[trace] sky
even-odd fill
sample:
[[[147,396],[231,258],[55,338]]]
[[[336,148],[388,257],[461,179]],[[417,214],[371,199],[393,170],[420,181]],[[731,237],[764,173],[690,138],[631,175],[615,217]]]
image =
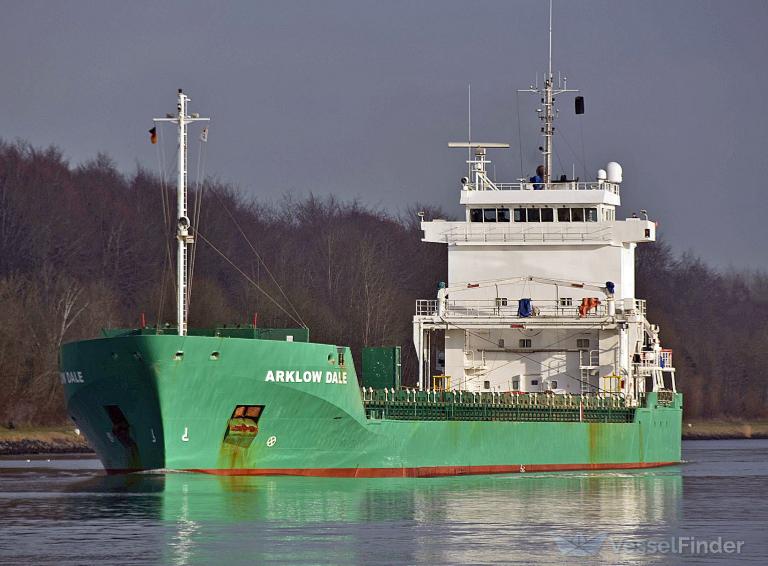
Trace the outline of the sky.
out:
[[[450,217],[459,215],[459,178],[465,173],[466,152],[446,147],[449,141],[464,141],[468,134],[467,89],[472,86],[472,140],[511,143],[510,150],[491,150],[492,168],[499,182],[532,175],[539,160],[537,97],[516,92],[541,79],[547,63],[547,4],[546,0],[382,1],[117,2],[101,1],[5,1],[0,22],[1,138],[59,147],[73,166],[105,153],[128,175],[140,166],[158,172],[158,150],[148,142],[151,119],[175,110],[175,92],[181,87],[192,99],[190,110],[211,117],[204,172],[237,187],[246,196],[275,202],[285,195],[332,194],[398,213],[417,203],[442,207]],[[768,269],[768,136],[765,97],[768,90],[768,3],[763,0],[554,0],[553,68],[585,97],[586,114],[574,116],[572,96],[558,97],[554,169],[590,179],[611,160],[623,164],[621,219],[643,208],[659,223],[660,236],[678,252],[690,251],[717,268]],[[170,153],[171,125],[162,132]],[[193,145],[190,170],[196,171],[196,152]]]

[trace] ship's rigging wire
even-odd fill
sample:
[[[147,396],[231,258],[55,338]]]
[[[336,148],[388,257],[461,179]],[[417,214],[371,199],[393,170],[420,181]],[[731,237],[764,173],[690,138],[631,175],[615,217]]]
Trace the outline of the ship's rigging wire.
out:
[[[285,314],[292,320],[298,324],[303,328],[307,328],[306,324],[301,320],[295,317],[247,274],[234,263],[230,258],[219,249],[198,230],[193,227],[195,234],[203,241],[207,244],[226,261],[281,311]]]
[[[205,186],[204,180],[205,170],[205,161],[206,153],[203,147],[208,144],[200,137],[198,141],[198,155],[196,169],[196,175],[194,193],[195,191],[192,226],[197,228],[200,224],[203,194]],[[195,270],[197,246],[192,245],[188,278],[189,280],[187,288],[187,305],[191,305],[191,296],[193,285],[193,278]]]
[[[273,274],[266,262],[248,237],[240,224],[225,204],[214,190],[214,194],[219,204],[227,214],[242,236],[277,288],[284,299],[293,311],[303,328],[307,328],[307,326],[296,308],[289,298],[286,293]],[[296,321],[295,317],[293,320]]]
[[[524,172],[523,157],[523,148],[521,132],[520,108],[519,97],[519,92],[516,92],[516,102],[517,120],[518,142],[520,162],[520,178],[523,179],[525,178]]]
[[[584,143],[584,121],[579,119],[580,127],[580,138],[582,154],[582,164],[584,168],[584,173],[585,177],[583,178],[587,179],[587,172],[586,163],[587,163],[585,146]]]
[[[192,210],[192,228],[194,232],[263,294],[279,309],[303,328],[308,327],[263,258],[246,234],[241,225],[220,198],[216,191],[212,192],[218,203],[225,211],[278,290],[292,310],[293,314],[286,309],[204,236],[199,230],[205,185],[204,179],[206,159],[205,142],[201,137],[199,141],[194,192],[194,202]],[[166,166],[166,159],[162,137],[162,127],[159,131],[160,142],[157,149],[157,156],[160,182],[163,218],[166,233],[165,244],[166,252],[163,264],[161,287],[156,320],[158,325],[164,311],[166,296],[165,292],[169,277],[174,280],[174,289],[176,289],[176,283],[172,276],[173,261],[170,245],[171,232],[173,227],[170,205],[170,189],[168,185]],[[191,293],[197,255],[196,250],[197,246],[192,246],[190,254],[187,293],[187,304],[191,303]]]
[[[564,134],[561,128],[558,131],[559,139],[563,140],[574,157],[581,167],[584,173],[584,178],[587,179],[587,171],[586,162],[584,158],[579,156]],[[582,126],[582,152],[583,150],[583,124]],[[562,168],[562,162],[561,165]]]
[[[165,243],[166,253],[163,265],[157,316],[156,323],[159,324],[164,308],[165,302],[166,288],[169,277],[174,281],[174,290],[176,287],[176,283],[171,276],[172,274],[172,261],[170,245],[171,223],[171,218],[169,198],[169,191],[166,170],[166,162],[163,139],[163,129],[159,128],[159,134],[160,142],[157,147],[157,155],[160,178],[161,194],[165,235]]]
[[[561,172],[565,172],[565,168],[562,161],[560,154],[557,149],[554,149],[554,152],[557,158],[561,171]]]

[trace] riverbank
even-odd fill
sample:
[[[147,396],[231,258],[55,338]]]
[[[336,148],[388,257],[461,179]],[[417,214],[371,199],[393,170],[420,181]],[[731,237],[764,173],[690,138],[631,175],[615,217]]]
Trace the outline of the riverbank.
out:
[[[78,435],[72,427],[43,427],[11,429],[0,427],[0,455],[33,454],[76,453],[88,453],[93,452],[83,435]]]
[[[768,421],[706,420],[683,420],[683,439],[692,440],[733,439],[768,438]]]

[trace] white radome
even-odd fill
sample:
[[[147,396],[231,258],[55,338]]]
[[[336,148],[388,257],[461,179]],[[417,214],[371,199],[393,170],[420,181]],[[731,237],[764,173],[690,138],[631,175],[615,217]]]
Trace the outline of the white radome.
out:
[[[622,183],[622,168],[620,164],[616,162],[609,162],[606,167],[607,175],[607,181],[614,183]]]

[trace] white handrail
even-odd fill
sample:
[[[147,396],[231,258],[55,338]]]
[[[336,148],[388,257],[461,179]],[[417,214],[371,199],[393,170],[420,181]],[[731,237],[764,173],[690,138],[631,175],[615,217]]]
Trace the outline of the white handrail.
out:
[[[574,318],[602,318],[607,316],[607,308],[604,304],[592,309],[583,316],[579,316],[579,305],[564,306],[553,300],[532,300],[531,305],[535,308],[531,317],[518,317],[518,303],[516,299],[509,299],[506,305],[500,304],[494,299],[484,299],[482,300],[446,300],[443,316],[451,317],[484,318],[492,317],[507,318]],[[438,300],[416,300],[416,316],[438,316]]]
[[[494,183],[492,188],[480,190],[590,190],[607,191],[617,195],[620,195],[620,184],[607,181],[580,182],[574,181],[542,183],[535,183],[527,181],[522,182],[506,183]],[[472,183],[466,185],[464,190],[471,191],[477,190]]]

